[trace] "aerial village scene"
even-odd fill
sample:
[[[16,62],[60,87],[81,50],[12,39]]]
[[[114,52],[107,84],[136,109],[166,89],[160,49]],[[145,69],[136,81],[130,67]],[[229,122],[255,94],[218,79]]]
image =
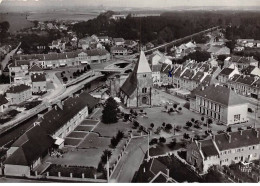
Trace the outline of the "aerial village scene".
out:
[[[49,0],[0,0],[0,183],[16,182],[23,183],[31,182],[40,183],[58,182],[95,183],[260,183],[260,116],[259,112],[260,88],[260,18],[259,5],[253,0],[243,3],[238,0],[231,0],[225,4],[219,4],[211,0],[207,2],[198,0],[181,2],[173,0],[167,0],[162,3],[157,0],[139,2],[135,0],[126,1],[110,0],[87,1]]]

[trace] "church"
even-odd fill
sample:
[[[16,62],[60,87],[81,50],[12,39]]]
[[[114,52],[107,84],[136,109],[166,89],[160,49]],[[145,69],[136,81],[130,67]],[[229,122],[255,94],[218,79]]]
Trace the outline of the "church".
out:
[[[143,51],[141,51],[140,54],[139,59],[136,64],[133,71],[128,77],[120,89],[120,97],[121,99],[123,104],[127,107],[132,107],[136,108],[141,107],[150,107],[152,104],[152,87],[153,83],[152,76],[152,72],[148,62],[145,55]]]

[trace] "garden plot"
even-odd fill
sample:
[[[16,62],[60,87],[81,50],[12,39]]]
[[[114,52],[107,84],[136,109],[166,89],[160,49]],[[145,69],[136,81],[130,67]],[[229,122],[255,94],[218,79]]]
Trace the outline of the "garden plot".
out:
[[[84,125],[89,126],[94,126],[95,125],[100,121],[96,120],[91,120],[85,119],[85,121],[84,119],[80,125],[81,126],[86,126]]]
[[[99,135],[95,133],[90,133],[79,146],[79,148],[85,149],[96,148],[96,149],[99,148],[106,149],[104,148],[109,148],[110,142],[110,138],[99,137]]]
[[[72,132],[66,137],[69,138],[78,138],[82,139],[88,134],[85,132]]]
[[[65,140],[64,145],[75,146],[76,146],[80,143],[81,139],[69,138],[65,138]]]
[[[76,127],[77,128],[73,131],[91,131],[93,128],[93,126],[83,126],[85,125]]]

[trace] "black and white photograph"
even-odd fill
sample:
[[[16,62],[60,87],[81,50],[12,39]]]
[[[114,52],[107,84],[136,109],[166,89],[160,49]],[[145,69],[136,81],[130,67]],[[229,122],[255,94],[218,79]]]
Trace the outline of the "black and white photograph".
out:
[[[129,183],[137,184],[152,183],[194,184],[207,183],[260,183],[260,0],[254,0],[21,0],[0,0],[0,183],[37,183],[53,184],[60,183],[68,185],[75,183],[102,184]]]

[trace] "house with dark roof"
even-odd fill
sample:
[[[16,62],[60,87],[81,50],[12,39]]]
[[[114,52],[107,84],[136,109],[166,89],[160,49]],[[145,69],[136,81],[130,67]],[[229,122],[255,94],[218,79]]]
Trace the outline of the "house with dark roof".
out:
[[[247,115],[248,103],[244,100],[232,90],[228,88],[214,84],[216,85],[211,85],[207,87],[201,87],[191,93],[194,94],[190,100],[190,110],[199,113],[203,115],[207,118],[210,118],[217,123],[219,123],[227,125],[247,122],[248,120]]]
[[[133,72],[130,74],[120,89],[120,93],[119,93],[123,104],[124,104],[128,107],[144,107],[151,106],[152,104],[152,85],[153,87],[152,73],[151,69],[145,55],[143,51],[141,51],[140,54],[139,59],[135,65]]]
[[[237,93],[241,95],[258,99],[260,98],[260,88],[258,83],[260,79],[260,77],[255,75],[239,75],[235,76],[227,82],[228,87],[235,91]]]
[[[224,165],[228,166],[232,164],[241,162],[248,163],[254,160],[260,160],[260,128],[253,128],[251,129],[241,130],[239,131],[214,135],[211,136],[211,139],[200,140],[198,141],[193,141],[187,148],[187,152],[186,161],[190,164],[197,168],[202,172],[207,172],[208,168],[214,165],[222,166]]]
[[[32,92],[31,87],[27,85],[21,84],[22,85],[13,86],[9,88],[6,92],[6,96],[7,100],[11,103],[9,104],[19,104],[31,98],[32,96]]]
[[[8,107],[8,101],[5,97],[5,96],[0,94],[0,113],[4,112]]]
[[[169,176],[169,170],[166,165],[165,165],[158,160],[154,158],[148,161],[144,161],[144,162],[140,167],[139,172],[139,176],[138,176],[136,181],[139,183],[170,183],[177,182]]]
[[[260,78],[260,69],[256,66],[249,65],[247,68],[241,70],[241,73],[244,75],[248,75],[259,76]]]
[[[123,46],[125,42],[126,41],[122,38],[113,38],[113,41],[114,45],[119,46]]]
[[[235,65],[238,69],[239,70],[245,69],[246,68],[251,65],[254,66],[258,67],[258,63],[259,63],[257,60],[252,57],[237,56],[233,55],[234,56],[228,57],[224,60],[224,67],[229,67],[231,65]]]
[[[32,87],[32,92],[37,94],[38,93],[43,93],[47,91],[47,83],[45,73],[39,73],[41,74],[35,73],[37,74],[33,74],[31,75]]]
[[[236,74],[240,74],[240,72],[239,72],[237,67],[233,68],[225,68],[221,71],[217,77],[218,81],[221,83],[226,84],[228,80],[229,80]]]
[[[44,72],[44,70],[39,66],[35,64],[34,65],[33,64],[29,70],[29,75],[31,76],[33,74],[43,74]]]
[[[116,56],[123,56],[127,55],[127,49],[122,46],[112,46],[110,52],[111,50],[111,55]]]
[[[31,171],[41,164],[42,159],[48,154],[54,143],[54,139],[46,133],[46,132],[41,126],[37,125],[35,125],[27,131],[20,137],[15,141],[7,152],[7,158],[4,162],[4,172],[6,176],[29,176]]]

